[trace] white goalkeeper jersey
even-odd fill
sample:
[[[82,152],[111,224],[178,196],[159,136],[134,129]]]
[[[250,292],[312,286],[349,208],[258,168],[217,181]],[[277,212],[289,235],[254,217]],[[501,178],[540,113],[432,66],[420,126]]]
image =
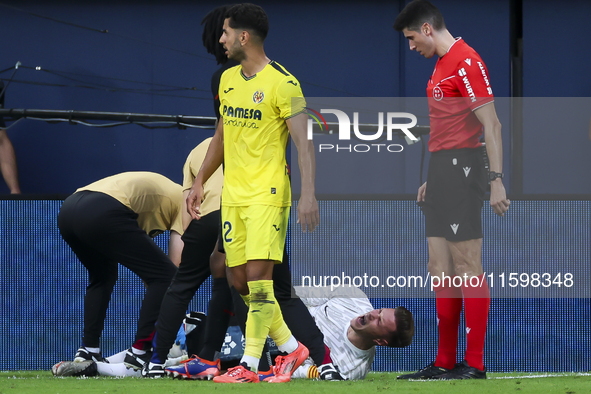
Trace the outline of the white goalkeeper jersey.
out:
[[[350,342],[347,335],[351,320],[374,309],[367,297],[362,291],[356,288],[339,288],[332,291],[328,288],[307,288],[297,287],[296,291],[309,310],[317,325],[324,336],[324,342],[330,348],[333,364],[338,366],[340,374],[348,379],[364,379],[370,370],[375,354],[375,347],[365,350],[359,349]]]

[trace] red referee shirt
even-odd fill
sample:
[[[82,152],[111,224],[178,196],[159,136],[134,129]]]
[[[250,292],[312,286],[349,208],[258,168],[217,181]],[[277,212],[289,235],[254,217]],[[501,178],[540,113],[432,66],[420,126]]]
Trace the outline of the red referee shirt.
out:
[[[482,125],[473,112],[477,108],[494,101],[486,66],[476,51],[465,43],[460,37],[450,48],[447,54],[439,58],[427,87],[427,95],[429,104],[430,126],[429,152],[435,152],[441,150],[468,148],[476,148],[481,145],[479,141],[482,131]]]

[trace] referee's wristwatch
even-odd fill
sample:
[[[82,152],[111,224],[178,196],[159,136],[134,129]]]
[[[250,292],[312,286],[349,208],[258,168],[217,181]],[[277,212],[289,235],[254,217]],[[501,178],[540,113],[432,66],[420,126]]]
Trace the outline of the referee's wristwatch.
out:
[[[504,174],[503,173],[493,172],[495,171],[490,171],[489,174],[489,181],[494,181],[495,179],[500,178],[502,179],[504,176]]]

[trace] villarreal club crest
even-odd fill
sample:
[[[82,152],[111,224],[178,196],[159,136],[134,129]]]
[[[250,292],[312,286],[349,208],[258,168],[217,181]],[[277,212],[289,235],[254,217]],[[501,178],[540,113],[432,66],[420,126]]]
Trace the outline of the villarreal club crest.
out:
[[[261,91],[256,91],[253,95],[253,101],[255,104],[259,104],[263,101],[264,97],[264,93]]]

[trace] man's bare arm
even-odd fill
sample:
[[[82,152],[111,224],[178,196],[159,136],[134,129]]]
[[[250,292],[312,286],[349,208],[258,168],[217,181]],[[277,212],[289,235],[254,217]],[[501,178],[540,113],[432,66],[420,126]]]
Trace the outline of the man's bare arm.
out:
[[[223,162],[224,158],[223,120],[220,118],[215,132],[201,167],[195,179],[186,199],[187,210],[193,219],[199,220],[201,216],[200,208],[204,195],[203,185],[211,176]]]
[[[0,129],[0,169],[6,183],[10,190],[11,194],[20,194],[20,187],[18,177],[18,172],[15,152],[12,143],[8,137],[5,129]]]
[[[319,215],[318,204],[315,195],[315,155],[313,143],[307,139],[307,115],[303,113],[286,120],[287,125],[295,145],[298,151],[298,162],[301,175],[301,181],[302,187],[300,200],[298,206],[298,223],[300,223],[302,230],[312,232],[319,223]]]
[[[184,244],[182,240],[181,235],[177,232],[171,229],[170,234],[168,251],[168,255],[170,259],[177,267],[180,265],[182,252]]]
[[[489,103],[475,110],[474,113],[482,124],[484,128],[484,134],[487,152],[489,159],[490,171],[502,173],[503,157],[501,130],[501,124],[497,116],[494,103]],[[505,189],[501,177],[491,181],[491,195],[490,204],[496,214],[502,217],[509,208],[510,202],[507,198]]]

